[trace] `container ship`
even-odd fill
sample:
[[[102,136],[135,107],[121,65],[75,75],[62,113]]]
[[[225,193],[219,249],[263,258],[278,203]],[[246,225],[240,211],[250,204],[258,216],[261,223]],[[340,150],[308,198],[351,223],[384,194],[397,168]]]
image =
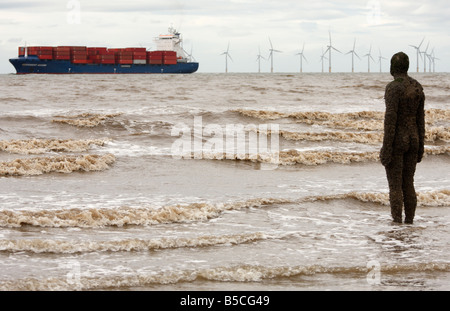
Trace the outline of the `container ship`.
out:
[[[34,46],[18,48],[18,57],[9,60],[16,70],[17,74],[149,74],[153,73],[164,74],[184,74],[193,73],[198,70],[199,63],[191,60],[192,56],[188,57],[182,46],[182,36],[174,29],[169,27],[169,34],[161,35],[154,40],[157,47],[155,51],[149,51],[145,48],[139,47],[118,48],[75,46]]]

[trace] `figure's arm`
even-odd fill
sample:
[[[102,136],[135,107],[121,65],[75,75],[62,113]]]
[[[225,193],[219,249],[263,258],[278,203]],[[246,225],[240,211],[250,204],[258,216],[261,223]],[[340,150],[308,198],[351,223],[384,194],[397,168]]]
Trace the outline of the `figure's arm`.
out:
[[[422,95],[420,101],[420,103],[416,119],[418,131],[419,139],[419,145],[418,158],[417,163],[421,162],[424,152],[424,148],[425,128],[425,113],[424,109],[425,97],[422,90]]]
[[[393,146],[396,132],[397,116],[399,98],[399,94],[398,89],[393,85],[391,84],[386,87],[385,98],[386,108],[384,124],[384,134],[383,145],[380,154],[380,159],[383,166],[387,166],[391,162],[393,150]]]

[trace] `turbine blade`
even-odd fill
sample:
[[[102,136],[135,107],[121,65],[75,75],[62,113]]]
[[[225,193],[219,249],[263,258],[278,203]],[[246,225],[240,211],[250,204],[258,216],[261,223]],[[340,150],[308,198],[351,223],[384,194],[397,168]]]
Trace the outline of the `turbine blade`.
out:
[[[424,37],[420,44],[418,48],[420,48],[424,41],[425,37]]]

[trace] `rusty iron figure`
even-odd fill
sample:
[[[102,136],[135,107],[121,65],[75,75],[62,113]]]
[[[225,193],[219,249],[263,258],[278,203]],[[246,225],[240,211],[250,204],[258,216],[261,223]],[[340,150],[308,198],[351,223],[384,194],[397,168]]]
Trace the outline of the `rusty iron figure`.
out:
[[[391,58],[391,74],[395,79],[386,86],[385,99],[386,108],[384,124],[384,137],[380,155],[381,164],[385,167],[389,186],[389,197],[393,222],[402,223],[402,212],[403,206],[405,211],[405,223],[412,224],[414,219],[417,202],[417,198],[414,185],[414,177],[417,163],[421,162],[424,152],[425,120],[425,113],[424,109],[425,97],[421,84],[407,74],[409,67],[409,58],[405,53],[399,52]]]

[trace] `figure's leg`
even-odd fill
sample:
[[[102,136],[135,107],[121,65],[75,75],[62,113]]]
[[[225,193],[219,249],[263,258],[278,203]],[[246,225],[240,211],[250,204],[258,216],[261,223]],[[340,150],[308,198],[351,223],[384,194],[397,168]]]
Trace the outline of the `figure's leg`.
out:
[[[416,169],[417,159],[417,150],[412,150],[414,151],[406,153],[404,157],[403,170],[403,177],[402,186],[404,202],[405,212],[405,223],[412,224],[414,219],[417,202],[417,198],[414,185],[414,177]]]
[[[390,163],[386,168],[386,172],[389,186],[389,195],[391,210],[393,221],[398,223],[402,223],[403,192],[402,185],[403,158],[403,155],[393,155],[392,159]]]

